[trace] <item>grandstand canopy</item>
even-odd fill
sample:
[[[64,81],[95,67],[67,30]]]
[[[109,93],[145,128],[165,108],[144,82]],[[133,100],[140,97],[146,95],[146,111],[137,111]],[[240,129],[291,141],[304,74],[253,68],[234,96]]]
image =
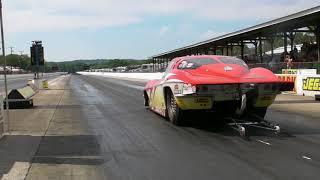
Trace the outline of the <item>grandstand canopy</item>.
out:
[[[241,46],[241,55],[243,59],[244,44],[250,43],[255,44],[257,60],[259,57],[262,62],[262,52],[261,41],[268,40],[273,37],[277,37],[282,36],[284,40],[284,47],[287,47],[288,41],[291,37],[292,33],[299,32],[311,32],[315,34],[317,38],[318,56],[318,61],[320,61],[320,52],[319,48],[320,34],[320,6],[318,6],[313,8],[273,20],[244,29],[217,37],[204,41],[187,46],[176,49],[156,55],[155,55],[150,58],[154,60],[154,63],[161,63],[166,64],[171,58],[182,56],[196,54],[207,54],[213,51],[215,55],[215,51],[220,48],[231,48],[234,46]],[[258,43],[261,49],[260,50],[260,55],[257,54],[258,50]],[[308,26],[309,27],[315,27],[315,30],[309,30]],[[285,52],[287,52],[287,48],[285,48]],[[228,49],[227,49],[227,56],[229,51]],[[293,46],[293,43],[290,44]]]

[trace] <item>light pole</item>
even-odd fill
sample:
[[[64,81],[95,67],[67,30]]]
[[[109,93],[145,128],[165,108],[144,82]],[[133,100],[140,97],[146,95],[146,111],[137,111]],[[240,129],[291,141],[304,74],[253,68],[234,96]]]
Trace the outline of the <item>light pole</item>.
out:
[[[2,0],[0,0],[0,18],[1,32],[2,48],[2,55],[4,62],[4,66],[3,64],[4,70],[4,76],[5,86],[5,90],[6,102],[5,100],[6,105],[7,121],[7,132],[11,133],[10,132],[9,117],[9,110],[8,93],[7,81],[6,70],[6,65],[5,48],[4,39],[3,24],[2,7]]]
[[[19,65],[20,71],[22,71],[22,66],[21,62],[23,59],[23,51],[18,51],[20,52]]]

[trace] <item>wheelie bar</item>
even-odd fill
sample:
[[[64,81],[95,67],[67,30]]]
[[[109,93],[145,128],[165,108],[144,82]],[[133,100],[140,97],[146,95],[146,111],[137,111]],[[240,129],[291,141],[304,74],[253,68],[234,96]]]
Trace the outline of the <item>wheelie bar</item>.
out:
[[[255,117],[259,119],[260,122],[252,122],[238,119],[232,118],[228,118],[226,119],[232,121],[231,123],[227,123],[230,127],[238,132],[239,132],[240,136],[246,136],[246,128],[243,126],[249,126],[253,127],[267,130],[275,132],[276,134],[280,133],[280,128],[279,126],[267,121],[266,120],[259,117],[255,115]]]

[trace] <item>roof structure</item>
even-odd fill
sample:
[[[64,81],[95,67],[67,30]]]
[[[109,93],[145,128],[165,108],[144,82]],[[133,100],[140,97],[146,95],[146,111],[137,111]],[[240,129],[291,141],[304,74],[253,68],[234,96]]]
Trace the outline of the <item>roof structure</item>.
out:
[[[231,43],[237,43],[242,42],[248,40],[257,40],[260,38],[271,37],[278,33],[282,33],[293,32],[293,31],[298,32],[300,28],[312,26],[320,27],[320,6],[316,6],[316,7],[283,17],[276,19],[244,29],[217,37],[204,41],[187,46],[176,49],[156,55],[152,56],[151,59],[158,58],[170,58],[183,55],[187,55],[191,52],[197,52],[198,50],[210,48],[214,46],[225,46]]]

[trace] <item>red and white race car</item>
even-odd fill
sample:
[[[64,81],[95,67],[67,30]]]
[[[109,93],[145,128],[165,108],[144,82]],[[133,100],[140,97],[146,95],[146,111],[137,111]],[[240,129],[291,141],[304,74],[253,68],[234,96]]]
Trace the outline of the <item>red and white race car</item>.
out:
[[[230,116],[243,117],[254,114],[264,118],[268,107],[273,103],[277,94],[283,90],[288,90],[293,88],[292,84],[281,82],[270,70],[263,68],[257,68],[249,69],[244,61],[235,57],[208,55],[202,55],[198,56],[191,56],[179,57],[172,60],[168,66],[162,78],[157,80],[152,80],[148,82],[144,89],[144,94],[145,106],[149,106],[152,110],[169,119],[173,124],[180,125],[184,122],[184,115],[186,111],[206,110],[215,112],[225,116]]]

